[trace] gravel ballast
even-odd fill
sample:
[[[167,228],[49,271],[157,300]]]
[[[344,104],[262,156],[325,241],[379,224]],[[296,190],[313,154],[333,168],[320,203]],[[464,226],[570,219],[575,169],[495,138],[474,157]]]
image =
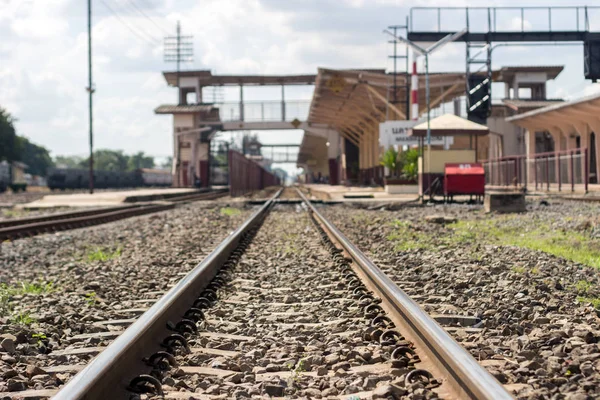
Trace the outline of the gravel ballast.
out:
[[[597,269],[540,251],[505,244],[513,242],[536,248],[543,242],[534,240],[535,235],[546,235],[544,244],[551,251],[560,252],[564,250],[549,238],[582,238],[581,248],[594,254],[597,215],[600,208],[597,204],[554,200],[529,202],[527,214],[509,216],[485,215],[480,207],[457,205],[426,207],[407,207],[398,211],[372,211],[352,209],[343,206],[324,208],[325,215],[371,258],[402,288],[414,298],[432,315],[467,316],[474,320],[471,327],[449,322],[443,323],[460,343],[501,382],[519,398],[556,398],[579,399],[594,398],[600,396],[600,332],[598,312],[588,303],[599,296],[600,276]],[[483,238],[480,233],[467,229],[471,223],[491,236]]]
[[[251,209],[222,208],[213,202],[190,204],[174,210],[128,219],[94,227],[44,235],[2,243],[0,249],[0,312],[0,392],[34,389],[54,388],[70,378],[70,373],[47,374],[44,369],[69,364],[84,364],[96,354],[60,355],[53,354],[65,349],[107,345],[112,338],[77,339],[78,335],[110,330],[123,330],[123,325],[103,326],[102,321],[134,318],[152,303],[144,303],[144,298],[152,301],[157,298],[199,262],[250,214]]]
[[[362,308],[344,279],[342,270],[322,242],[318,232],[305,211],[298,208],[278,206],[266,219],[237,264],[222,275],[228,281],[218,291],[218,300],[204,312],[205,320],[199,326],[199,333],[190,340],[191,354],[180,353],[177,358],[178,367],[171,369],[163,380],[163,389],[167,392],[183,390],[192,397],[209,395],[218,398],[353,398],[426,399],[436,396],[420,382],[406,382],[410,368],[390,368],[391,351],[403,341],[382,344],[373,338],[370,320],[365,319]],[[217,376],[214,369],[227,371],[225,376]]]

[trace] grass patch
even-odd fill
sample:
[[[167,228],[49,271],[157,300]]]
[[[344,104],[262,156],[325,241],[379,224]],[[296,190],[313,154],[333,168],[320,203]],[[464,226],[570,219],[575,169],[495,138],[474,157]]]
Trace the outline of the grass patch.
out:
[[[298,234],[292,233],[284,233],[283,235],[284,243],[276,246],[276,251],[281,252],[285,256],[291,254],[300,254],[300,249],[297,244],[297,240]]]
[[[42,346],[47,339],[47,336],[43,333],[39,332],[41,333],[36,333],[32,334],[32,338],[37,339],[37,342],[38,346]]]
[[[586,303],[592,304],[593,307],[597,309],[600,309],[600,298],[592,297],[578,297],[577,300],[581,303]]]
[[[578,294],[587,294],[589,291],[593,286],[593,284],[585,280],[580,280],[575,284],[575,288]]]
[[[397,251],[403,251],[423,249],[427,249],[431,248],[431,244],[429,242],[431,237],[421,232],[415,230],[409,222],[396,220],[392,224],[393,228],[393,232],[387,236],[387,240],[394,242],[394,249]]]
[[[18,294],[38,294],[49,293],[54,290],[53,286],[53,282],[49,282],[45,283],[41,282],[35,283],[37,282],[21,282],[18,290]]]
[[[560,230],[546,224],[533,220],[529,228],[523,229],[521,224],[512,223],[519,217],[500,217],[493,219],[474,221],[459,221],[448,226],[455,231],[454,241],[460,241],[467,238],[491,244],[516,246],[544,252],[569,260],[600,269],[600,247],[596,241],[592,240],[588,231],[581,232]]]
[[[99,261],[104,262],[118,257],[121,255],[122,251],[121,247],[118,247],[115,251],[111,252],[105,250],[101,248],[96,248],[88,253],[86,257],[89,262]]]
[[[86,302],[89,305],[87,306],[93,307],[96,303],[97,299],[97,295],[96,293],[92,291],[85,294]]]
[[[524,274],[526,271],[525,267],[515,266],[511,268],[512,271],[518,274]]]
[[[4,217],[11,218],[19,218],[27,216],[30,212],[24,209],[19,210],[15,209],[14,210],[10,209],[6,209],[8,210],[2,210],[2,214]]]
[[[220,209],[220,214],[226,216],[230,217],[240,215],[242,211],[236,208],[228,207],[224,207]]]
[[[31,316],[28,312],[21,312],[13,314],[10,318],[10,321],[15,324],[19,325],[23,325],[27,326],[32,324],[37,321],[33,318]]]
[[[0,284],[0,316],[5,316],[9,317],[10,322],[21,325],[29,325],[36,321],[27,312],[15,312],[13,305],[13,297],[24,295],[24,294],[37,295],[49,293],[55,290],[52,282],[45,283],[40,281],[41,282],[22,282],[17,285]]]

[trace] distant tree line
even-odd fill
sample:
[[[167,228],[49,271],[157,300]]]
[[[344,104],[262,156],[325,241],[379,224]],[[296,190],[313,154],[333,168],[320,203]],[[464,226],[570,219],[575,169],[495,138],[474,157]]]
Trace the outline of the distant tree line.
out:
[[[52,166],[53,162],[47,149],[30,142],[27,138],[17,135],[14,126],[14,118],[4,109],[0,107],[0,161],[20,161],[28,165],[28,172],[34,175],[45,175],[48,168]]]
[[[142,152],[131,155],[124,154],[122,150],[115,150],[101,149],[94,152],[94,169],[107,171],[120,172],[132,171],[141,168],[153,168],[155,165],[154,158],[146,155]],[[56,156],[54,162],[57,167],[78,168],[89,168],[89,157],[85,158],[77,156]]]
[[[27,172],[33,175],[45,176],[49,167],[88,168],[89,164],[89,158],[74,156],[56,156],[53,160],[46,148],[30,142],[27,138],[17,135],[14,125],[14,118],[4,109],[0,107],[0,161],[21,161],[28,166]],[[99,149],[94,152],[94,169],[118,172],[132,171],[141,168],[153,168],[155,164],[154,158],[141,152],[130,155],[125,154],[120,150]],[[167,160],[162,166],[170,167],[171,160]]]

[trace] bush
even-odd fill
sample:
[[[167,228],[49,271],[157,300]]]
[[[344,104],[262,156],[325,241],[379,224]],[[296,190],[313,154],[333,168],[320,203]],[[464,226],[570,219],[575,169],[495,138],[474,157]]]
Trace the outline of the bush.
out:
[[[416,149],[409,149],[401,153],[400,158],[401,170],[403,178],[412,180],[416,180],[418,176],[418,165],[419,151]]]
[[[399,156],[398,158],[399,153],[391,146],[382,156],[380,164],[385,167],[390,171],[390,175],[394,177],[397,175],[398,169],[398,162]]]
[[[399,177],[410,180],[416,180],[418,173],[418,163],[419,151],[416,149],[409,149],[400,153],[391,146],[383,155],[380,164],[389,169],[391,177]]]

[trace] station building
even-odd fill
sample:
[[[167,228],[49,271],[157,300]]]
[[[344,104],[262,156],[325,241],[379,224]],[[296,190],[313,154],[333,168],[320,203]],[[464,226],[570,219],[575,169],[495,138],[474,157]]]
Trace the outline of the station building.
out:
[[[318,71],[308,122],[325,124],[339,134],[339,142],[335,144],[328,140],[306,134],[301,146],[298,165],[306,170],[305,181],[309,182],[326,175],[330,184],[337,184],[343,182],[362,184],[382,184],[383,172],[379,161],[384,149],[379,144],[379,123],[388,120],[405,120],[412,105],[410,91],[410,75],[396,75],[396,90],[392,91],[392,77],[383,70],[355,71],[325,69],[321,67]],[[512,155],[524,154],[526,148],[525,129],[510,122],[507,118],[544,107],[564,103],[562,99],[547,98],[547,82],[556,78],[563,71],[563,66],[508,66],[492,72],[493,82],[504,84],[503,96],[492,104],[491,116],[487,119],[488,134],[479,138],[475,144],[469,135],[456,136],[449,150],[476,148],[476,159],[480,161]],[[465,91],[465,73],[430,73],[430,80],[432,119],[441,115],[439,105],[453,103],[453,115],[466,116],[466,107],[463,103]],[[426,111],[424,73],[417,76],[418,87],[417,96],[419,117],[424,118]],[[442,146],[433,146],[437,151]],[[329,157],[325,161],[325,151]]]
[[[412,108],[411,76],[406,74],[391,75],[382,69],[345,70],[320,68],[315,75],[214,75],[208,70],[163,73],[168,85],[178,89],[178,104],[164,104],[155,109],[156,114],[173,114],[173,186],[189,187],[200,181],[203,187],[210,184],[210,144],[216,133],[222,131],[302,129],[304,133],[298,154],[297,165],[305,170],[303,180],[307,182],[326,182],[332,184],[382,184],[384,171],[380,164],[380,157],[385,150],[379,143],[379,124],[383,121],[408,119]],[[582,147],[595,147],[588,157],[595,164],[589,179],[596,180],[596,160],[593,112],[597,104],[591,99],[579,106],[547,97],[547,82],[557,77],[563,70],[563,66],[507,66],[492,72],[493,82],[504,84],[504,90],[492,104],[491,114],[487,120],[488,134],[477,138],[475,145],[469,137],[456,138],[449,149],[476,148],[476,160],[494,160],[528,154],[567,150]],[[441,115],[440,106],[451,104],[452,114],[464,117],[465,72],[460,72],[430,73],[430,81],[432,118]],[[217,104],[213,99],[203,99],[204,87],[236,86],[239,90],[239,102]],[[252,86],[277,86],[281,88],[281,99],[265,102],[244,100],[244,88]],[[291,85],[314,85],[312,100],[303,102],[285,99],[286,87]],[[420,73],[416,78],[418,85],[416,96],[419,116],[423,118],[426,112],[425,75]],[[589,116],[590,123],[574,119],[572,125],[557,116]],[[526,167],[515,168],[521,173]]]
[[[164,77],[168,85],[177,89],[177,103],[161,105],[155,109],[155,114],[173,115],[173,187],[192,187],[198,182],[203,186],[208,186],[210,182],[210,144],[218,131],[308,129],[306,121],[300,120],[302,112],[302,104],[286,102],[284,89],[288,86],[314,84],[315,75],[288,75],[274,76],[252,75],[213,75],[208,69],[194,71],[164,72]],[[244,101],[244,88],[255,86],[276,86],[281,88],[281,98],[275,101],[265,102]],[[208,88],[237,87],[239,91],[239,102],[227,103],[218,102],[213,99],[204,99],[204,89]],[[304,107],[308,111],[308,101]]]

